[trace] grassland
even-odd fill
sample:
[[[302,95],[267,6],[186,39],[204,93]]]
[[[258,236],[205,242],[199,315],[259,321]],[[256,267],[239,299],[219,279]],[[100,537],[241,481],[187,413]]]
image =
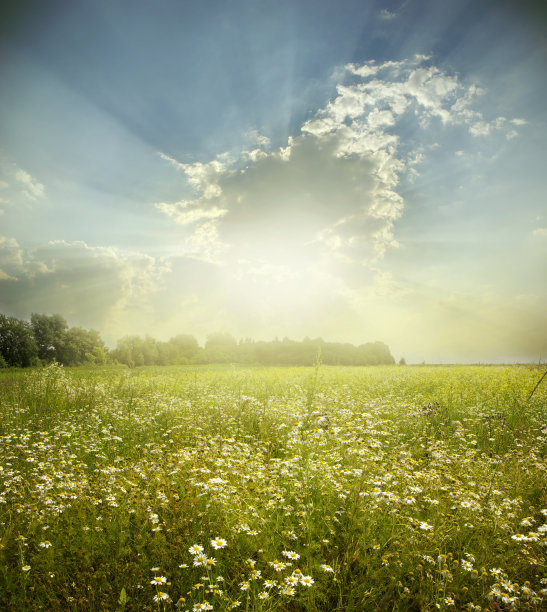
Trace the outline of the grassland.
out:
[[[530,395],[543,371],[532,367],[231,368],[66,369],[54,365],[40,370],[0,373],[0,608],[10,610],[357,610],[544,610],[546,597],[545,546],[547,541],[546,442],[547,379]]]

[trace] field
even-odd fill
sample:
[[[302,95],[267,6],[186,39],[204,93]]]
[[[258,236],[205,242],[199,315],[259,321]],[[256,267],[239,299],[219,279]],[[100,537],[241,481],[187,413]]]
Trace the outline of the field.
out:
[[[401,367],[342,368],[319,366],[312,368],[161,367],[145,369],[106,368],[66,369],[56,366],[30,371],[8,371],[0,373],[0,608],[10,610],[356,610],[542,610],[546,604],[545,546],[547,542],[546,439],[547,378],[532,392],[545,369],[529,367]]]

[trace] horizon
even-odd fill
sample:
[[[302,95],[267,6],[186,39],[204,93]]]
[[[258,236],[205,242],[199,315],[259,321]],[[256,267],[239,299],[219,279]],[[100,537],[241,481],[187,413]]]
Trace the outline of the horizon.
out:
[[[357,345],[378,340],[409,364],[535,364],[547,353],[547,216],[545,211],[547,134],[546,93],[547,11],[533,2],[452,0],[417,3],[351,0],[343,5],[327,0],[310,5],[303,1],[210,3],[165,1],[160,7],[138,0],[129,7],[101,0],[77,4],[58,0],[45,4],[8,2],[0,11],[0,221],[0,312],[28,321],[31,313],[59,313],[73,326],[97,330],[111,349],[123,335],[151,336],[163,342],[179,333],[191,333],[202,345],[208,332],[225,331],[236,338],[318,338]]]

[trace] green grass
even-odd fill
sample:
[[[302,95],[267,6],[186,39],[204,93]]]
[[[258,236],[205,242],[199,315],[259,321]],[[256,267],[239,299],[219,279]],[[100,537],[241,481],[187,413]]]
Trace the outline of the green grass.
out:
[[[547,523],[546,461],[547,386],[545,382],[529,397],[543,370],[531,367],[467,367],[281,368],[197,367],[65,369],[54,366],[39,370],[0,373],[0,610],[226,610],[234,608],[244,610],[477,610],[544,609],[546,596],[545,555]],[[199,544],[211,563],[200,566],[189,548]],[[211,541],[218,536],[227,543],[216,550]]]

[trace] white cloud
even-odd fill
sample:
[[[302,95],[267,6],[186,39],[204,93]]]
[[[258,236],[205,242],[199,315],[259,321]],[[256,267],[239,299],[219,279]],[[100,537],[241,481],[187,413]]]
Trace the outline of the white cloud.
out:
[[[168,261],[133,252],[127,253],[108,247],[94,247],[80,241],[73,242],[53,241],[38,248],[23,249],[14,238],[0,237],[0,283],[10,283],[0,287],[0,311],[14,313],[18,316],[28,317],[31,312],[59,312],[68,319],[89,327],[95,327],[111,336],[123,331],[139,320],[144,320],[154,316],[153,298],[163,289],[165,276],[169,274],[170,266]]]
[[[17,274],[23,270],[23,252],[18,243],[14,238],[9,238],[4,236],[0,236],[0,279],[4,280],[8,279],[13,280],[17,280]]]
[[[382,9],[379,13],[378,15],[381,20],[389,21],[395,19],[397,16],[397,14],[386,9]]]
[[[547,238],[547,228],[538,228],[532,231],[532,236],[543,239]]]
[[[182,225],[187,225],[207,220],[218,219],[226,214],[227,210],[216,207],[204,208],[197,207],[193,201],[181,201],[174,203],[156,203],[155,206],[172,218],[178,223]],[[211,195],[206,199],[210,199],[221,194]]]
[[[382,258],[387,249],[399,246],[394,234],[395,223],[404,211],[404,201],[397,189],[402,175],[414,181],[425,155],[418,131],[434,126],[465,126],[473,136],[486,136],[495,131],[505,131],[508,139],[514,136],[515,127],[525,124],[524,120],[499,117],[489,120],[473,108],[474,101],[485,92],[475,84],[465,85],[457,77],[432,65],[429,56],[418,56],[398,62],[350,64],[337,73],[341,81],[337,86],[336,96],[301,126],[301,133],[289,140],[286,147],[269,150],[270,141],[254,129],[247,134],[252,147],[236,156],[222,154],[207,163],[182,163],[165,154],[160,156],[185,174],[186,181],[195,190],[195,199],[170,203],[157,203],[156,207],[182,226],[193,226],[198,233],[202,224],[207,224],[208,241],[197,240],[195,233],[186,239],[195,248],[201,246],[209,252],[214,248],[213,240],[217,240],[225,262],[281,257],[280,251],[311,253],[344,262],[372,263]],[[414,124],[413,140],[401,140],[401,129]]]
[[[0,198],[0,206],[7,206],[36,200],[45,196],[45,189],[44,185],[26,171],[9,159],[9,157],[0,150],[0,189],[5,197]],[[0,215],[4,211],[0,209]]]
[[[44,186],[35,179],[27,172],[19,168],[15,172],[14,176],[17,181],[25,186],[24,194],[30,199],[34,200],[44,195]]]

